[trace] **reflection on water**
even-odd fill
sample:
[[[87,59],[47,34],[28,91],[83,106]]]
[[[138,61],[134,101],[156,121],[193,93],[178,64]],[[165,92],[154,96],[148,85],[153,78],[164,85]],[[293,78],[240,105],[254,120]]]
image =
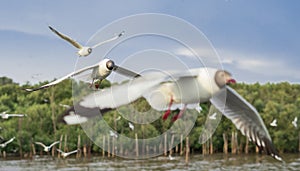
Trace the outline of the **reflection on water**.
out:
[[[70,158],[62,159],[47,157],[40,157],[36,156],[33,160],[21,160],[8,158],[6,159],[0,158],[0,170],[23,170],[94,170],[179,170],[244,170],[242,171],[251,170],[300,170],[300,154],[284,154],[283,157],[286,163],[279,162],[268,156],[264,155],[231,155],[215,154],[213,155],[195,155],[191,156],[188,165],[185,164],[185,158],[182,156],[174,156],[175,160],[171,160],[167,157],[158,157],[140,160],[131,160],[119,158],[110,158],[94,157],[87,159],[80,159]]]

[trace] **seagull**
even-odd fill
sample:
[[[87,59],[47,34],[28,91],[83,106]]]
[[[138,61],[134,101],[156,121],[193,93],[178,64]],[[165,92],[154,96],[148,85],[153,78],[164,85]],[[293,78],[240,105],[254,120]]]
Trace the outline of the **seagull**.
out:
[[[118,138],[118,134],[111,130],[109,132],[111,137],[113,137]]]
[[[107,112],[128,104],[142,97],[144,97],[151,107],[158,111],[166,111],[162,118],[167,119],[171,110],[176,110],[180,106],[180,112],[174,116],[172,120],[175,121],[181,117],[187,108],[194,109],[199,106],[199,103],[208,102],[226,117],[232,121],[236,128],[240,130],[242,134],[246,136],[257,145],[259,149],[264,151],[276,159],[282,161],[277,150],[275,148],[268,131],[261,117],[255,108],[227,84],[232,84],[236,82],[232,77],[230,73],[224,70],[213,68],[195,68],[185,71],[172,72],[169,76],[158,76],[154,74],[146,73],[139,77],[133,78],[131,81],[113,85],[100,91],[91,93],[81,98],[81,100],[65,112],[65,114],[62,118],[66,117],[70,111],[76,111],[76,114],[86,116],[87,110],[90,117],[99,115],[99,111],[102,115]]]
[[[75,150],[70,152],[63,152],[62,150],[58,149],[56,150],[59,152],[60,152],[62,157],[65,158],[70,155],[74,153],[77,153],[78,151],[79,150]]]
[[[128,122],[129,127],[133,132],[134,128],[134,125],[130,122]]]
[[[296,129],[297,127],[297,122],[298,118],[296,116],[292,122],[293,125]]]
[[[66,108],[70,108],[72,106],[64,104],[59,104],[60,106]]]
[[[270,123],[270,126],[277,127],[277,119],[275,119],[271,122],[273,123]]]
[[[5,148],[7,145],[8,144],[12,142],[15,138],[14,136],[13,138],[12,138],[9,140],[5,142],[0,144],[1,149],[2,148]]]
[[[216,112],[214,113],[208,117],[210,118],[208,119],[216,120],[216,117],[217,113]]]
[[[8,119],[10,117],[23,117],[27,115],[25,114],[7,114],[6,111],[0,114],[0,115],[2,118],[3,119]]]
[[[121,116],[119,116],[119,117],[115,119],[115,121],[119,121],[121,118]]]
[[[61,38],[67,41],[77,48],[78,50],[77,54],[81,57],[85,57],[92,53],[92,49],[93,49],[104,44],[115,40],[124,35],[125,32],[123,31],[117,35],[109,39],[94,45],[95,46],[90,47],[86,46],[83,46],[68,36],[61,33],[54,29],[53,27],[49,26],[48,26],[50,30],[60,37]]]
[[[44,89],[57,84],[67,79],[80,74],[89,70],[92,70],[92,73],[88,74],[89,79],[93,79],[92,80],[91,86],[93,86],[95,80],[100,80],[100,84],[102,80],[103,80],[110,75],[112,71],[114,71],[122,75],[130,77],[139,77],[140,75],[134,72],[116,65],[115,64],[112,60],[106,58],[106,59],[101,60],[99,63],[80,69],[69,74],[61,78],[47,84],[40,87],[31,89],[30,88],[24,89],[29,92],[30,92],[42,89]]]
[[[35,144],[39,145],[43,147],[44,147],[44,151],[47,152],[49,152],[52,147],[53,146],[61,142],[59,141],[55,141],[57,142],[53,142],[50,146],[47,146],[40,142],[35,142]]]

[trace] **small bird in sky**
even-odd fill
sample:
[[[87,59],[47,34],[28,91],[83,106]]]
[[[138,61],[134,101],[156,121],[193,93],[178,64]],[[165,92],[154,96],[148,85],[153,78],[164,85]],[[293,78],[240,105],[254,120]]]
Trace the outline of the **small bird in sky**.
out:
[[[77,153],[78,151],[79,150],[75,150],[70,152],[63,152],[62,150],[58,149],[56,150],[59,152],[60,152],[62,157],[65,158],[74,153]]]
[[[132,130],[134,130],[134,125],[130,122],[128,122],[129,128]]]
[[[297,122],[298,118],[296,116],[292,122],[293,125],[296,129],[297,127]]]
[[[271,122],[273,123],[270,123],[270,126],[277,127],[277,119],[275,119]]]
[[[47,152],[49,152],[52,147],[53,146],[61,142],[59,141],[55,141],[57,142],[53,142],[50,146],[46,146],[46,145],[40,142],[35,142],[35,144],[39,145],[43,147],[44,147],[44,151]]]
[[[7,145],[13,141],[14,141],[15,137],[14,137],[9,140],[5,142],[0,144],[1,149],[2,148],[5,148]]]
[[[87,46],[83,46],[68,36],[61,33],[57,31],[57,30],[50,26],[48,26],[50,30],[60,37],[61,38],[67,41],[77,48],[78,50],[77,54],[81,57],[84,56],[84,57],[87,56],[92,53],[92,49],[93,49],[104,44],[115,40],[124,35],[125,32],[123,31],[117,35],[116,35],[109,39],[94,45],[94,46],[91,47]]]

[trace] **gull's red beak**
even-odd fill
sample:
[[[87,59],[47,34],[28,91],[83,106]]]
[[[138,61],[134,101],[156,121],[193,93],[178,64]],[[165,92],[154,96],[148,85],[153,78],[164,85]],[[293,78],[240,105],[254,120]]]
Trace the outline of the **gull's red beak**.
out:
[[[235,84],[236,82],[236,80],[234,79],[230,79],[226,81],[226,84]]]

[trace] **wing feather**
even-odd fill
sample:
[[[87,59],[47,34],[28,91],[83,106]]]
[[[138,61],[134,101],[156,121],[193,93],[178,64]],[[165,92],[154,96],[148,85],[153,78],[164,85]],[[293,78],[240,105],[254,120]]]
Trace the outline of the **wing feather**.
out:
[[[269,154],[278,160],[283,160],[279,156],[278,152],[273,145],[272,140],[264,123],[256,109],[236,92],[230,87],[227,86],[221,90],[217,93],[211,99],[211,103],[229,119],[234,123],[236,127],[258,146],[259,148],[264,150],[268,154]],[[224,91],[226,94],[226,102],[224,107]]]
[[[79,44],[79,43],[72,39],[70,37],[59,32],[50,26],[48,26],[50,30],[63,39],[67,41],[77,48],[80,49],[84,48],[83,47],[83,46]]]

